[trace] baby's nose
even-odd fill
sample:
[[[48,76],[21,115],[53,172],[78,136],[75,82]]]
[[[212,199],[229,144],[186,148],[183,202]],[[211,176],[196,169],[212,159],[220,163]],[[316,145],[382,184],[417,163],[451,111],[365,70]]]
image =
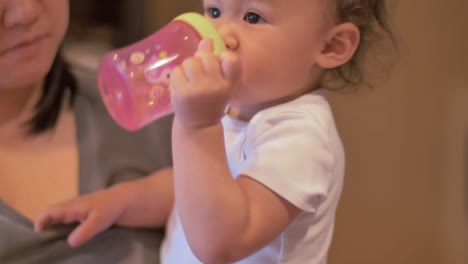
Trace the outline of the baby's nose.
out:
[[[223,38],[225,45],[228,50],[236,50],[238,48],[239,44],[238,40],[234,36],[230,35],[232,36],[224,36]]]
[[[239,47],[239,43],[236,32],[235,26],[233,22],[229,21],[218,21],[220,22],[216,23],[216,27],[225,44],[226,48],[230,50],[235,50]]]

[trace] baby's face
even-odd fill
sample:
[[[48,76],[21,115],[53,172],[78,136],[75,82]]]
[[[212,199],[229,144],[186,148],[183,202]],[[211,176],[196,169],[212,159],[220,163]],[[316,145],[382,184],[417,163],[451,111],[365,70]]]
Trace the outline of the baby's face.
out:
[[[210,17],[222,36],[228,48],[240,57],[242,74],[241,80],[230,103],[240,107],[256,107],[303,93],[313,82],[318,80],[321,70],[316,64],[315,58],[322,50],[325,34],[327,30],[326,17],[322,0],[204,0],[205,16]]]
[[[66,31],[68,24],[69,4],[68,0],[0,0],[0,89],[16,89],[40,83],[49,70]]]

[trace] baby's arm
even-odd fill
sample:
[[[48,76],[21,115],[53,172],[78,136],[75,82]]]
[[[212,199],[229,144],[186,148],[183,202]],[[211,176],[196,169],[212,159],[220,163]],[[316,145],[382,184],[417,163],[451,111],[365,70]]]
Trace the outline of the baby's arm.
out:
[[[158,171],[147,177],[135,181],[122,183],[114,186],[108,189],[85,195],[57,205],[46,210],[35,222],[35,230],[41,231],[50,226],[57,224],[68,224],[78,222],[80,223],[73,232],[69,235],[68,240],[71,247],[78,247],[99,233],[104,231],[114,224],[129,227],[154,227],[163,226],[166,222],[168,216],[173,205],[173,173],[172,168],[166,168]]]
[[[173,130],[176,202],[176,206],[190,246],[195,255],[204,263],[231,263],[246,257],[257,251],[272,241],[286,229],[289,224],[300,213],[299,209],[260,183],[249,177],[242,176],[234,180],[228,168],[221,124],[194,130],[187,129],[181,126],[175,121]]]
[[[299,209],[263,185],[248,177],[242,176],[235,180],[229,170],[221,121],[226,101],[230,95],[239,72],[240,63],[234,54],[223,54],[221,61],[211,53],[212,47],[209,42],[202,42],[196,56],[185,61],[182,66],[176,68],[171,76],[173,87],[173,103],[176,111],[172,133],[174,166],[175,204],[186,236],[193,253],[204,263],[231,263],[241,259],[257,251],[275,239],[299,213]]]

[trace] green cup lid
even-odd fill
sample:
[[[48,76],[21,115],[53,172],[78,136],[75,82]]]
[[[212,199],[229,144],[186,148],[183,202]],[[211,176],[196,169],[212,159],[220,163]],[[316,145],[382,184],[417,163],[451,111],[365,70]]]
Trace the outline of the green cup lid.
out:
[[[219,55],[219,53],[226,49],[225,45],[220,35],[217,30],[214,26],[207,18],[200,14],[192,12],[188,12],[190,13],[185,13],[176,17],[174,20],[182,21],[187,23],[193,26],[194,28],[200,35],[203,39],[207,38],[213,40],[214,54]]]

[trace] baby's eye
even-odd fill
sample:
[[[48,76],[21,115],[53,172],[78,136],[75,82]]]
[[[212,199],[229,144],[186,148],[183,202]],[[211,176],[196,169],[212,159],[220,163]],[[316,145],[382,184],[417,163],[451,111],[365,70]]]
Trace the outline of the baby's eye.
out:
[[[217,8],[208,8],[206,12],[205,12],[208,17],[213,18],[215,19],[220,17],[221,15],[221,11]]]
[[[264,22],[264,19],[259,15],[253,12],[249,12],[244,16],[244,20],[249,23],[251,24],[255,24],[259,23]]]

